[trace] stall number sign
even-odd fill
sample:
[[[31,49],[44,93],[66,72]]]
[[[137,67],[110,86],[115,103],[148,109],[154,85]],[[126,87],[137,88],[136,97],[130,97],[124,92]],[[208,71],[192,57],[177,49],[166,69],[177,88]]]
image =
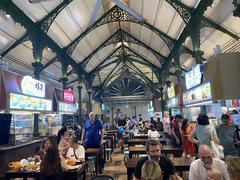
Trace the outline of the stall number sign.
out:
[[[24,76],[21,83],[21,88],[23,93],[28,95],[40,97],[44,98],[45,96],[45,83],[38,80],[34,79],[30,76]]]
[[[64,90],[64,102],[73,103],[74,103],[74,93],[68,90]]]

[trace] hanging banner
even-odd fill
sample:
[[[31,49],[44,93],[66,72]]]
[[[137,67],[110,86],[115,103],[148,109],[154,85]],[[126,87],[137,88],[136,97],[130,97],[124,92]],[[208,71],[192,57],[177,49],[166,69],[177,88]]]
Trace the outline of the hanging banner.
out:
[[[68,90],[64,90],[64,102],[70,103],[74,103],[74,93],[73,92]]]
[[[38,80],[34,79],[30,76],[24,76],[21,82],[21,87],[23,94],[29,95],[32,96],[40,97],[44,98],[45,96],[45,83]]]

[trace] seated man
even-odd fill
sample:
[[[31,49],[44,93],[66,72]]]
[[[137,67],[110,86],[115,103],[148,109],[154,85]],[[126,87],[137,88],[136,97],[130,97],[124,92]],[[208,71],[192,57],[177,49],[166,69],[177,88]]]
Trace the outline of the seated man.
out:
[[[190,180],[202,180],[213,179],[226,180],[230,180],[225,164],[222,160],[218,159],[212,157],[212,151],[209,147],[205,145],[201,145],[199,148],[199,153],[200,159],[198,159],[192,162],[190,166],[189,179]]]
[[[161,156],[161,147],[160,142],[156,140],[151,139],[146,142],[146,151],[148,155],[148,156],[142,158],[138,160],[137,164],[135,168],[133,179],[136,180],[140,180],[142,176],[141,171],[144,164],[147,160],[152,160],[158,163],[160,167],[163,174],[163,180],[169,180],[167,179],[173,180],[177,179],[176,171],[172,161],[167,158],[163,156]]]
[[[73,137],[70,141],[70,148],[68,150],[66,157],[70,159],[74,159],[75,161],[79,160],[80,161],[85,161],[85,150],[83,146],[78,144],[78,141],[76,137]]]

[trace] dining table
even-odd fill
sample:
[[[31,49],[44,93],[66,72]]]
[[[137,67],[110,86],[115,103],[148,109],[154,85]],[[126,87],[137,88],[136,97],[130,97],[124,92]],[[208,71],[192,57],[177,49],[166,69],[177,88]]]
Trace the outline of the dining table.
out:
[[[184,157],[173,157],[169,158],[173,163],[177,172],[178,172],[181,177],[183,176],[183,172],[185,171],[189,171],[190,167],[190,165],[195,159],[195,157],[191,156],[190,157],[186,156]],[[126,163],[127,172],[127,176],[128,180],[131,180],[136,166],[137,165],[138,159],[128,159]]]
[[[13,178],[23,178],[23,180],[27,180],[28,178],[32,178],[37,180],[41,180],[41,175],[40,170],[23,170],[11,169],[5,172],[5,180],[9,180]],[[77,180],[79,176],[80,177],[85,180],[86,179],[85,164],[83,161],[76,169],[73,169],[63,172],[61,176],[62,178],[62,180]]]
[[[163,155],[172,154],[176,157],[178,157],[182,155],[183,150],[180,148],[174,147],[170,145],[166,145],[161,147],[161,152]],[[132,159],[132,156],[136,154],[144,154],[148,153],[146,151],[146,147],[144,146],[130,146],[128,147],[129,155],[129,159]]]

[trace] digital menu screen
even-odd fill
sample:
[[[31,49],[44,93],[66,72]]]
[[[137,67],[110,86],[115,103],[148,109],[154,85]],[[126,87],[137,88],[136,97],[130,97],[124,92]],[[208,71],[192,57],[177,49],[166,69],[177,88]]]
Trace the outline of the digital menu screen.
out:
[[[186,88],[189,89],[200,84],[201,82],[202,77],[201,66],[202,65],[198,64],[196,66],[191,69],[193,70],[191,70],[185,74],[185,80]]]

